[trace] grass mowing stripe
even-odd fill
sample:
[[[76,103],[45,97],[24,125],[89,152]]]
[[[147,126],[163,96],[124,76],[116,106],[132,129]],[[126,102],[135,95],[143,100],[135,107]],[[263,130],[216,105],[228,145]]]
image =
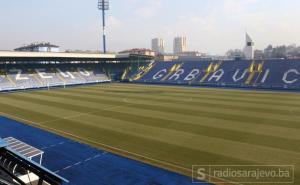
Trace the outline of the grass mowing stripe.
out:
[[[95,128],[90,129],[91,125],[86,125],[82,123],[84,122],[79,122],[79,123],[73,120],[72,121],[68,120],[63,120],[64,125],[63,123],[64,130],[72,131],[75,133],[79,132],[79,134],[83,134],[83,131],[87,136],[91,137],[91,133],[95,133]],[[214,156],[214,160],[210,162],[212,163],[217,161],[221,161],[225,158],[229,159],[230,157],[231,156],[228,157],[213,153],[205,152],[210,157]],[[60,122],[52,122],[51,125],[52,128],[56,128],[61,129],[62,127],[62,123]],[[117,141],[122,142],[123,140],[126,144],[126,149],[128,144],[132,142],[128,142],[127,137],[125,139],[121,137],[122,138],[118,137]],[[245,160],[232,159],[229,161],[238,161],[238,164],[245,164]],[[186,148],[184,147],[182,151],[187,152],[194,155],[194,154],[190,151],[194,149]],[[135,138],[139,138],[134,140],[136,144],[136,141],[142,141],[145,139],[134,136]],[[204,164],[200,162],[202,161],[201,160],[190,163],[193,164]],[[182,147],[177,145],[176,150],[178,154],[178,149]],[[168,149],[168,146],[170,146],[170,144],[166,144],[164,148]],[[215,160],[219,157],[216,158],[216,156],[220,156],[220,160]],[[96,135],[98,136],[102,136],[102,134],[97,133]],[[198,151],[194,153],[201,153],[204,151]],[[107,132],[107,129],[100,128],[100,130],[106,130]],[[109,140],[111,140],[111,133],[109,136]],[[253,162],[252,162],[248,162],[246,163],[253,164]],[[151,140],[151,144],[152,143],[156,141]],[[155,142],[158,143],[165,143],[163,142]],[[170,160],[170,157],[166,158],[169,159],[166,161]],[[97,131],[99,131],[99,129],[97,126]],[[196,159],[194,158],[196,157],[192,158],[190,159]],[[44,117],[44,115],[40,114],[41,115]],[[179,161],[182,162],[182,159]],[[184,167],[187,163],[183,163],[185,164]],[[188,155],[184,155],[185,157]],[[210,160],[206,160],[206,162],[208,161]],[[108,131],[112,132],[111,130]],[[153,152],[152,148],[151,151]],[[124,135],[124,133],[121,134]],[[50,116],[45,116],[48,117]],[[160,145],[155,145],[158,146]],[[161,151],[163,150],[158,150]],[[190,158],[185,158],[188,159]]]
[[[155,110],[172,113],[181,114],[192,116],[195,116],[211,118],[230,121],[241,121],[247,123],[262,125],[266,125],[281,126],[289,128],[299,128],[299,120],[290,120],[280,121],[280,120],[267,117],[255,117],[255,115],[233,115],[229,113],[218,112],[218,113],[202,110],[203,111],[193,110],[189,110],[181,108],[175,107],[165,107],[157,105],[149,105],[138,104],[138,102],[128,102],[126,106],[140,108],[148,110]],[[96,102],[101,102],[109,104],[113,104],[118,105],[122,101],[116,99],[107,97],[82,94],[74,94],[70,95],[69,93],[65,92],[51,91],[53,92],[45,92],[44,90],[43,94],[55,94],[55,96],[61,96],[59,95],[67,96],[70,98],[79,98],[82,100]]]
[[[245,123],[241,124],[241,122],[236,122],[213,119],[214,118],[203,118],[192,116],[187,116],[179,114],[169,113],[158,111],[148,110],[131,107],[126,107],[126,109],[121,107],[119,108],[114,108],[114,112],[118,110],[118,112],[131,114],[133,116],[138,115],[148,115],[152,117],[164,120],[168,120],[169,122],[176,121],[181,121],[187,124],[198,125],[206,127],[221,129],[230,130],[241,132],[247,132],[251,134],[271,136],[276,137],[280,137],[286,139],[299,140],[300,136],[298,130],[283,127],[271,126],[266,125],[257,127],[257,125]],[[28,96],[37,99],[43,100],[47,99],[48,101],[57,102],[62,102],[73,105],[78,105],[90,108],[99,109],[105,108],[112,105],[108,104],[98,103],[96,101],[92,102],[77,100],[79,99],[69,98],[69,96],[60,97],[56,96],[36,94],[21,94],[24,96]],[[125,104],[123,100],[120,104]],[[266,129],[269,132],[265,132]]]
[[[263,159],[270,162],[269,160],[270,158],[275,162],[279,164],[285,161],[286,162],[294,163],[300,155],[294,152],[283,150],[266,147],[256,146],[258,145],[252,145],[220,139],[197,135],[181,132],[144,126],[128,122],[124,122],[113,120],[106,119],[101,116],[101,124],[94,124],[99,122],[99,118],[94,116],[89,115],[88,117],[84,116],[81,117],[81,122],[87,125],[94,126],[101,128],[107,129],[111,129],[131,135],[131,134],[136,136],[154,140],[162,142],[165,142],[176,145],[181,146],[183,145],[189,148],[194,148],[194,146],[199,146],[206,151],[210,152],[214,152],[220,149],[219,153],[222,155],[229,156],[235,155],[239,159],[247,158],[252,161],[259,162],[259,159]],[[255,151],[260,151],[260,156],[253,155],[257,152]],[[76,121],[78,118],[70,119],[71,120]],[[32,103],[28,103],[29,105],[33,105]],[[210,143],[214,143],[213,145]]]
[[[71,131],[82,136],[83,136],[89,140],[78,140],[83,141],[97,147],[103,147],[102,145],[98,145],[100,142],[95,142],[89,143],[92,139],[105,141],[103,142],[107,143],[111,143],[119,145],[120,150],[123,148],[138,152],[145,156],[149,155],[150,157],[156,156],[159,158],[164,158],[171,163],[185,167],[189,168],[193,164],[209,164],[214,164],[217,162],[216,164],[232,164],[228,161],[234,162],[234,164],[252,164],[254,163],[246,160],[238,160],[232,157],[228,157],[213,153],[190,149],[183,146],[178,147],[178,146],[173,145],[146,139],[110,130],[102,129],[97,128],[97,132],[95,132],[94,128],[91,130],[80,122],[65,120],[64,123],[65,130]],[[62,128],[60,122],[53,122],[50,127],[55,127],[56,124],[60,130]],[[176,152],[174,156],[169,156],[170,152]],[[158,147],[161,149],[155,151],[153,154],[153,149]],[[185,155],[184,159],[180,158]],[[29,114],[37,114],[33,112]],[[65,137],[67,135],[61,134]],[[203,156],[200,158],[196,156]],[[77,140],[79,138],[74,138]],[[24,111],[29,111],[25,110],[21,110]],[[126,139],[119,139],[124,138]]]
[[[158,89],[163,92],[169,91],[173,93],[186,93],[199,95],[197,94],[202,93],[206,93],[221,96],[247,97],[247,98],[251,97],[261,99],[259,98],[268,99],[280,98],[286,100],[290,100],[294,101],[296,100],[300,100],[299,93],[283,92],[282,92],[260,91],[235,89],[226,89],[216,88],[210,89],[201,87],[199,88],[189,88],[189,87],[177,89],[171,89],[171,91],[169,86],[159,86],[155,88],[151,86],[150,87],[152,90]],[[146,86],[136,87],[130,85],[130,86],[126,85],[128,86],[109,86],[111,90],[117,91],[115,90],[123,91],[125,90],[132,91],[133,89],[138,90],[144,90],[148,88],[149,89],[149,87]],[[94,89],[92,90],[98,89],[99,91],[99,87],[95,86],[91,86],[87,88],[84,89]]]
[[[69,92],[78,91],[89,91],[96,92],[99,94],[101,94],[101,92],[106,92],[101,89],[86,90],[86,89],[82,87],[77,89],[71,88],[73,89],[65,89],[60,91],[71,91]],[[260,101],[258,102],[243,102],[239,101],[236,103],[243,104],[247,103],[248,105],[252,105],[257,107],[258,105],[261,106],[266,106],[266,104]],[[280,110],[288,109],[288,112],[291,108],[291,106],[282,105],[278,105],[275,107],[274,106],[273,104],[270,105],[266,107],[268,108],[272,108],[282,107],[282,109]],[[160,93],[162,94],[156,93],[156,96],[161,96],[167,99],[169,96],[170,92],[168,91],[166,91],[166,93]],[[205,97],[205,99],[216,101],[220,101],[220,100],[219,97],[216,96],[212,98]],[[154,98],[152,93],[146,94],[144,93],[141,95],[146,97],[146,96]],[[229,98],[231,99],[229,99],[221,100],[222,101],[226,101],[229,103],[233,103],[233,99]],[[113,91],[105,94],[111,94],[115,92],[119,92],[121,90],[115,90],[117,91]],[[200,102],[203,101],[204,98],[198,99],[194,98],[193,101],[201,100],[200,101]],[[129,96],[129,93],[117,93],[120,94],[126,94],[126,96]],[[137,93],[133,94],[138,97],[140,95]],[[293,110],[297,109],[299,107],[293,107]],[[98,87],[101,88],[105,88],[107,91],[107,88],[105,87]],[[201,94],[197,95],[200,97]],[[186,95],[187,94],[183,95],[186,96]],[[189,97],[191,97],[190,94]],[[163,88],[162,86],[161,88]],[[174,94],[173,96],[175,96]],[[167,97],[166,95],[167,94]]]
[[[197,100],[198,99],[208,98],[218,100],[227,100],[236,102],[240,102],[262,104],[274,106],[278,106],[282,105],[292,107],[298,108],[300,104],[299,102],[294,100],[289,102],[287,101],[274,98],[270,100],[262,99],[263,100],[258,100],[255,98],[240,97],[234,96],[230,97],[214,95],[213,93],[203,93],[199,90],[199,94],[193,96],[189,94],[189,92],[185,93],[173,93],[172,91],[168,91],[164,92],[165,91],[159,91],[162,93],[157,93],[159,92],[154,90],[155,94],[166,97],[171,97],[180,98],[183,96],[185,97],[188,93],[189,97],[190,97]],[[139,92],[137,91],[136,90],[136,94],[142,94],[142,92],[146,95],[148,94],[146,90],[144,90]],[[130,93],[130,91],[121,91],[120,94],[123,94]],[[105,90],[109,93],[120,91],[121,90],[111,91]],[[76,89],[66,89],[69,91],[79,91]],[[130,90],[133,94],[135,91]]]
[[[277,127],[269,125],[250,123],[239,121],[226,120],[210,118],[203,116],[194,116],[175,113],[177,112],[166,112],[159,110],[153,110],[154,107],[144,109],[140,106],[134,106],[133,101],[137,101],[137,105],[141,102],[145,103],[148,101],[140,101],[136,99],[129,98],[134,94],[129,92],[130,93],[124,94],[124,98],[127,98],[126,108],[113,108],[115,109],[105,111],[105,116],[98,116],[86,114],[80,119],[60,120],[44,123],[52,127],[63,127],[73,131],[77,135],[82,136],[84,141],[96,144],[92,141],[103,141],[105,137],[102,135],[107,135],[105,143],[109,144],[113,133],[115,134],[112,142],[118,145],[122,140],[122,147],[131,151],[137,150],[143,153],[140,148],[147,150],[148,155],[152,157],[158,155],[158,159],[162,160],[164,158],[171,162],[174,159],[182,165],[186,165],[185,161],[190,161],[190,164],[205,164],[208,160],[210,164],[221,164],[225,162],[229,164],[236,164],[246,162],[249,164],[274,164],[280,161],[285,161],[284,164],[293,163],[296,167],[296,180],[299,180],[299,165],[300,161],[299,152],[291,152],[289,149],[285,150],[278,149],[275,151],[271,148],[259,145],[248,145],[244,143],[236,143],[224,149],[223,143],[228,146],[230,142],[222,137],[229,137],[233,132],[229,132],[222,136],[222,129],[218,129],[216,134],[214,133],[208,133],[215,137],[206,137],[205,134],[195,134],[199,130],[207,132],[213,132],[211,128],[219,126],[223,123],[226,131],[227,132],[226,126],[229,126],[231,122],[235,124],[237,128],[241,129],[245,126],[253,125],[254,126],[244,130],[254,132],[260,129],[268,134],[272,132],[276,137],[275,133],[281,131],[270,130],[271,128],[275,129]],[[113,104],[121,103],[123,99],[119,98],[111,99],[106,95],[109,93],[99,92],[99,95],[95,96],[88,94],[85,96],[80,96],[81,92],[76,92],[75,95],[79,101],[86,102],[85,106],[89,108],[94,108],[99,105],[99,107],[105,107],[109,102]],[[54,111],[52,107],[43,106],[39,106],[31,102],[25,103],[21,101],[14,101],[3,98],[0,105],[4,106],[5,111],[18,112],[24,111],[24,110],[16,108],[10,108],[6,111],[6,105],[14,105],[20,108],[29,107],[27,108],[33,110],[32,114],[44,117],[44,116],[39,109],[37,114],[35,113],[37,108],[49,108],[50,112],[46,111],[42,111],[47,115],[52,115]],[[178,115],[174,119],[174,121],[178,121],[159,128],[159,124],[156,123],[162,116]],[[72,97],[68,97],[75,93],[67,90],[57,90],[63,92],[69,92],[69,96],[67,97],[60,97],[54,94],[48,94],[47,100],[55,102],[60,99],[56,98],[66,99],[72,106]],[[145,137],[139,137],[132,126],[142,119],[146,119],[149,117],[154,117],[141,128],[139,124],[137,129],[141,130],[139,134],[146,132]],[[143,89],[152,89],[152,94],[146,97],[153,96],[154,100],[159,93],[155,93],[155,91],[165,91],[166,94],[174,89],[189,89],[180,87],[175,88],[163,87],[153,89],[150,87]],[[117,125],[112,128],[107,125],[99,127],[97,124],[91,124],[94,123],[102,124],[101,121],[108,122],[113,121],[112,125]],[[251,140],[255,135],[246,136],[244,131],[240,131],[242,140]],[[62,115],[72,113],[77,111],[71,110],[65,111],[65,109],[57,108],[64,113],[57,116],[58,120]],[[203,127],[196,127],[197,123],[191,124],[195,120],[200,120],[212,126],[199,124]],[[117,114],[121,111],[121,115],[118,120],[106,118],[113,114]],[[170,97],[176,99],[180,99],[180,96],[185,97],[189,95],[184,93],[185,90],[180,92],[178,97]],[[295,148],[294,144],[283,142],[278,145],[286,144],[287,147]],[[288,130],[288,122],[283,122],[282,124],[282,128]],[[176,106],[174,101],[174,108],[182,106],[186,109],[190,109],[181,103]],[[122,123],[130,128],[126,129],[117,127]],[[293,113],[297,114],[298,109],[296,107],[292,107]],[[130,116],[136,116],[134,115],[143,116],[136,119],[131,119]],[[166,143],[171,137],[175,137],[174,141]],[[30,118],[30,113],[25,110],[26,117]],[[243,152],[251,152],[248,154],[239,152],[244,149],[248,150]],[[234,132],[233,135],[238,139],[238,132]],[[116,87],[112,88],[108,86],[103,88],[114,90]],[[183,147],[182,142],[187,143],[188,147]],[[157,146],[165,146],[158,151],[157,150]],[[245,102],[237,102],[233,105],[243,104]],[[147,96],[144,92],[137,96]],[[216,103],[221,103],[212,99],[209,101]],[[93,140],[85,140],[92,135]],[[288,156],[294,158],[290,160],[284,158]],[[75,109],[82,106],[83,106],[77,103]],[[277,108],[284,109],[284,106],[279,105]],[[33,119],[42,119],[37,116],[34,116]],[[133,138],[130,143],[127,142],[129,138]],[[147,126],[149,123],[151,130],[149,131]],[[152,138],[153,134],[160,138]],[[162,154],[158,154],[162,150],[166,151]],[[214,163],[214,158],[215,156],[218,162]],[[168,98],[168,96],[162,96],[159,98]],[[291,129],[297,134],[297,129]],[[286,109],[290,111],[290,107],[286,106]],[[149,102],[151,103],[154,101],[149,98]],[[128,89],[132,86],[126,84]],[[221,91],[220,89],[214,89],[214,91]],[[222,98],[219,94],[214,96]],[[183,130],[186,132],[178,132],[178,130]],[[229,156],[230,152],[235,152],[235,153]],[[26,96],[25,93],[18,96]],[[193,108],[197,109],[197,106],[193,105]],[[174,127],[179,127],[175,129],[168,129]],[[248,155],[250,155],[250,160],[247,159]],[[185,157],[189,157],[192,159],[185,159]],[[256,111],[249,111],[250,114]],[[86,97],[91,101],[86,101]],[[165,103],[161,100],[161,104],[165,104]],[[291,116],[291,120],[296,119]],[[164,123],[167,119],[162,119]],[[165,137],[168,133],[170,137]],[[287,133],[288,137],[292,134]],[[217,145],[212,147],[208,144],[213,145]],[[106,97],[108,101],[104,102]],[[202,100],[201,98],[197,98],[197,100]],[[83,86],[81,90],[85,90]],[[133,113],[129,111],[137,111]],[[179,124],[183,122],[187,124]],[[227,129],[231,131],[231,127]],[[169,106],[173,104],[166,104],[167,105]],[[262,107],[262,104],[257,105]],[[179,152],[182,156],[178,155]],[[240,127],[237,125],[240,123]],[[187,128],[183,127],[187,125]],[[33,93],[32,95],[37,95]],[[119,94],[123,96],[120,92]],[[71,123],[76,123],[72,125]],[[198,90],[193,91],[197,92]],[[270,107],[271,105],[266,106]]]
[[[29,97],[23,96],[19,97],[17,96],[13,96],[14,99],[18,99],[34,103],[41,104],[45,104],[49,106],[57,106],[61,108],[68,109],[79,112],[84,111],[91,112],[88,114],[115,119],[122,121],[126,121],[149,126],[160,128],[170,129],[184,132],[207,136],[220,138],[235,141],[246,143],[272,147],[277,148],[288,150],[293,149],[290,151],[300,151],[299,142],[300,138],[298,140],[284,139],[284,138],[265,136],[261,135],[235,131],[224,129],[220,129],[192,124],[187,123],[178,121],[172,121],[165,119],[161,119],[155,118],[154,119],[155,115],[144,116],[126,113],[118,111],[106,110],[99,108],[85,106],[81,106],[69,103],[62,103],[64,99],[53,101],[51,101],[51,98],[47,98]],[[96,113],[95,110],[99,110]]]
[[[189,103],[192,105],[202,105],[206,104],[208,106],[214,106],[217,104],[221,104],[225,107],[232,105],[237,108],[245,110],[260,112],[266,112],[279,114],[286,115],[284,114],[289,114],[292,112],[289,110],[293,110],[294,114],[299,115],[300,111],[299,107],[293,107],[281,105],[273,106],[275,105],[267,105],[261,102],[259,104],[257,103],[244,102],[236,101],[238,102],[231,101],[234,99],[223,99],[225,100],[215,99],[218,97],[212,98],[208,98],[207,97],[200,99],[196,99],[194,98],[192,102]],[[156,94],[155,96],[147,94],[136,94],[120,93],[114,92],[106,93],[102,91],[92,90],[93,91],[82,89],[73,89],[69,92],[76,93],[85,93],[99,95],[99,94],[104,95],[108,95],[108,94],[113,97],[118,97],[122,96],[133,97],[137,99],[143,99],[147,100],[153,99],[166,102],[178,101],[178,98],[170,96],[164,96],[164,94]],[[184,95],[186,96],[182,96],[179,98],[193,98],[186,94]]]
[[[71,116],[77,114],[77,112],[72,111],[65,109],[61,109],[57,107],[51,107],[46,105],[36,104],[29,102],[21,100],[17,100],[12,98],[7,98],[9,97],[3,98],[1,96],[0,100],[2,104],[10,105],[14,105],[16,107],[23,108],[23,107],[28,109],[29,110],[34,110],[37,112],[46,113],[49,115],[54,115],[63,117],[66,116]]]
[[[56,118],[58,117],[51,116],[34,111],[29,109],[25,107],[22,108],[10,105],[11,104],[5,104],[1,102],[0,103],[0,110],[1,112],[20,117],[24,119],[31,120],[35,122],[42,122],[46,120],[52,120]]]
[[[130,88],[155,89],[161,89],[163,88],[171,90],[176,92],[178,91],[182,92],[191,91],[199,91],[199,90],[207,92],[235,92],[243,93],[256,94],[267,94],[282,95],[286,95],[286,94],[294,96],[299,96],[299,92],[289,91],[282,91],[258,89],[253,89],[233,88],[211,87],[195,86],[197,87],[190,86],[170,85],[162,85],[164,84],[159,85],[151,84],[131,83],[111,83],[109,84],[105,84],[103,85],[101,84],[102,87],[113,88]],[[96,84],[89,87],[99,86],[99,84]]]
[[[295,119],[300,119],[300,116],[296,116],[300,114],[300,110],[290,109],[289,110],[283,109],[278,109],[270,108],[264,108],[258,107],[257,103],[256,105],[252,107],[247,106],[242,103],[232,105],[232,102],[228,101],[224,103],[224,102],[217,101],[219,102],[213,102],[210,100],[206,100],[197,101],[193,99],[186,97],[182,98],[187,100],[186,101],[173,98],[160,98],[158,94],[156,97],[147,97],[139,95],[122,95],[116,94],[118,95],[108,94],[100,94],[96,92],[82,91],[81,89],[80,93],[87,93],[90,95],[115,97],[117,98],[124,97],[124,96],[133,98],[139,100],[153,101],[157,101],[167,103],[173,103],[177,104],[180,102],[188,102],[188,104],[187,108],[191,109],[195,109],[197,105],[198,106],[205,107],[205,109],[210,110],[208,109],[213,109],[215,110],[219,108],[225,109],[229,109],[233,111],[240,111],[238,112],[244,111],[247,115],[249,111],[250,112],[254,112],[257,113],[254,115],[258,116],[258,114],[263,114],[261,113],[270,114],[275,114],[274,116],[278,115],[286,116],[286,119],[290,119],[290,115],[295,117]],[[78,93],[78,91],[71,91],[74,93]],[[270,115],[263,115],[264,117]]]
[[[146,110],[142,109],[138,109],[133,107],[126,107],[126,109],[121,107],[119,108],[114,108],[114,111],[130,114],[132,116],[137,116],[144,115],[145,120],[153,118],[164,120],[167,122],[180,122],[184,124],[188,124],[195,125],[224,130],[232,130],[232,131],[245,133],[257,135],[264,135],[279,138],[295,140],[299,140],[300,138],[299,131],[292,129],[282,127],[272,126],[264,126],[263,128],[257,129],[256,125],[238,122],[235,123],[231,121],[231,122],[217,120],[210,118],[211,119],[206,118],[206,119],[201,118],[192,116],[187,117],[183,115],[177,114]],[[28,94],[22,94],[23,96],[41,100],[45,100],[53,102],[63,102],[72,106],[77,105],[87,107],[88,109],[93,108],[92,110],[102,110],[107,107],[112,105],[102,103],[92,102],[83,101],[75,99],[68,99],[67,96],[63,98],[61,97],[45,95],[26,93]],[[89,111],[92,113],[97,113],[94,111]],[[266,129],[269,132],[265,132]],[[43,103],[46,104],[47,102]],[[20,96],[20,94],[17,95]]]
[[[225,113],[216,114],[206,110],[205,109],[200,112],[200,111],[191,110],[193,111],[188,110],[182,111],[179,109],[174,113],[178,113],[176,114],[186,113],[189,115],[193,115],[197,116],[198,112],[200,116],[204,116],[204,112],[210,114],[210,118],[217,118],[223,115],[233,119],[229,119],[229,121],[233,121],[236,120],[235,118],[239,117],[242,118],[236,121],[239,121],[244,118],[244,122],[259,124],[265,124],[281,126],[292,128],[299,128],[299,123],[296,119],[296,121],[289,121],[291,120],[285,121],[278,121],[280,120],[274,118],[270,120],[263,117],[248,116],[249,113],[246,112],[246,116],[242,115],[234,115],[234,117],[231,116],[231,113],[223,114]],[[73,98],[84,98],[85,100],[92,99],[94,99],[91,101],[97,101],[101,100],[101,102],[110,102],[111,105],[113,100],[113,102],[117,103],[121,98],[119,99],[101,96],[85,95],[72,93]],[[58,92],[54,91],[56,92],[42,92],[47,94],[50,93],[54,93],[56,97],[57,96],[62,95],[60,94],[69,96],[69,94],[65,92]],[[140,106],[144,106],[140,104],[142,103],[137,102],[133,102],[137,107]],[[173,109],[171,108],[166,108],[168,113],[169,112]],[[157,107],[160,111],[165,111],[161,109],[164,107]],[[150,106],[154,107],[152,106],[157,106],[157,104],[156,104]],[[157,108],[154,108],[154,110],[157,109]],[[149,109],[149,105],[147,105]],[[181,106],[183,106],[182,103]]]

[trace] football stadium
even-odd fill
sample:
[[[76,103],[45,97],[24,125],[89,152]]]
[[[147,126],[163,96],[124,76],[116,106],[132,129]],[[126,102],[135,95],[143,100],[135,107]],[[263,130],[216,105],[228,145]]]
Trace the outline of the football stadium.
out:
[[[19,166],[12,157],[7,157],[6,152],[14,151],[47,168],[51,173],[43,172],[41,178],[54,176],[59,179],[53,182],[76,184],[134,184],[192,184],[192,165],[285,165],[294,167],[294,182],[299,182],[300,145],[299,118],[300,113],[299,78],[300,62],[292,60],[256,61],[247,61],[151,62],[150,58],[141,56],[113,56],[107,55],[89,56],[48,56],[48,58],[38,56],[34,53],[11,53],[1,55],[1,94],[0,98],[1,124],[0,132],[4,142],[1,157],[1,168],[5,169],[12,175],[23,175],[22,179],[38,178],[19,170],[14,166]],[[231,184],[231,179],[215,179],[214,183]]]
[[[197,52],[186,50],[186,37],[175,37],[174,42],[174,54],[164,54],[164,40],[159,38],[152,39],[153,49],[134,49],[121,52],[106,52],[105,13],[109,8],[108,0],[99,0],[98,7],[102,14],[103,28],[103,52],[60,51],[58,46],[43,42],[22,46],[12,51],[0,51],[0,184],[7,185],[190,185],[194,184],[213,185],[274,185],[300,185],[300,47],[295,45],[283,48],[292,51],[285,56],[280,55],[282,47],[269,47],[263,51],[256,51],[256,56],[262,53],[261,57],[254,57],[254,43],[247,32],[245,47],[242,55],[226,56],[208,57]],[[152,7],[145,7],[140,17],[152,17]],[[126,26],[112,17],[108,17],[117,26]],[[192,17],[192,24],[199,23],[198,17]],[[146,6],[161,6],[161,1]],[[236,13],[244,9],[240,4]],[[185,16],[181,16],[180,20],[186,23]],[[59,13],[51,16],[61,16],[55,23],[63,17]],[[87,25],[81,26],[85,29],[90,29]]]

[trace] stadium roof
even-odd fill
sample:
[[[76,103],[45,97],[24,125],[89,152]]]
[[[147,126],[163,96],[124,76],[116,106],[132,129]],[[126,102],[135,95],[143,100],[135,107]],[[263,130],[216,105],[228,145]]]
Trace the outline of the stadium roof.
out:
[[[5,51],[0,51],[0,61],[121,61],[142,60],[149,60],[153,59],[153,57],[144,55],[140,55],[127,53],[119,54],[100,54],[78,53],[46,52],[27,52]]]
[[[3,141],[5,141],[7,143],[7,147],[8,147],[12,150],[30,159],[36,156],[42,155],[44,152],[23,142],[16,139],[12,137],[7,137],[9,138],[4,138]]]

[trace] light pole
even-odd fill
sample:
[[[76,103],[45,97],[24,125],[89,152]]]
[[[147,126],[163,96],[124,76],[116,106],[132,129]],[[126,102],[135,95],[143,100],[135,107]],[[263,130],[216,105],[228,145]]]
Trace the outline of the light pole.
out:
[[[106,33],[105,26],[106,28],[105,21],[105,11],[108,10],[109,10],[109,1],[107,0],[99,0],[98,3],[98,9],[102,11],[102,18],[103,34],[103,52],[106,53]]]

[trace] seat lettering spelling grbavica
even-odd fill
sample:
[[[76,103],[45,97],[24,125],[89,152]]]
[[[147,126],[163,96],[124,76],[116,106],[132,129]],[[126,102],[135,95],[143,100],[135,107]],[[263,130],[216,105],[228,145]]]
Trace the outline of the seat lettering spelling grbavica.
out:
[[[300,89],[300,61],[292,60],[280,60],[258,61],[249,61],[216,61],[180,62],[156,62],[149,71],[138,79],[132,80],[134,82],[139,82],[169,84],[197,85],[201,86],[201,85],[229,87],[238,87],[261,88],[297,89]]]

